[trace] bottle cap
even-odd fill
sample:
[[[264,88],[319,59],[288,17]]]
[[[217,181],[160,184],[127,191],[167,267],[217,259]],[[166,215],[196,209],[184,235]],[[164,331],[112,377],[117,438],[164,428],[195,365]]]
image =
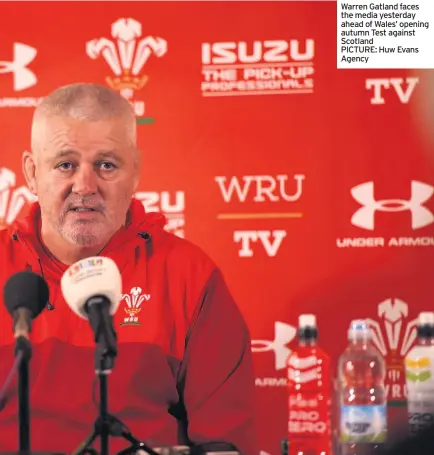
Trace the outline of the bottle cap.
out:
[[[304,314],[299,316],[299,328],[308,328],[306,327],[316,328],[317,326],[316,320],[316,316],[312,314]]]
[[[360,319],[355,320],[351,321],[350,326],[348,333],[348,335],[350,339],[361,338],[371,338],[371,330],[366,320]]]
[[[434,312],[421,312],[419,315],[418,325],[434,325]]]

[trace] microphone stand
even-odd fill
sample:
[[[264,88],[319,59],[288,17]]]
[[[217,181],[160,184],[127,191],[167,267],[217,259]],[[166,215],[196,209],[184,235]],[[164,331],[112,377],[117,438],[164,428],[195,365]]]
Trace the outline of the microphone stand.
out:
[[[91,446],[99,436],[101,450],[100,455],[109,455],[109,437],[122,437],[132,444],[129,448],[122,451],[122,455],[136,454],[139,450],[143,450],[147,452],[151,455],[160,455],[154,451],[143,443],[133,437],[124,424],[117,418],[109,414],[108,407],[108,376],[111,372],[114,366],[114,360],[117,355],[117,349],[116,345],[117,339],[115,331],[113,327],[112,318],[109,314],[109,302],[105,296],[94,296],[87,302],[87,306],[89,321],[95,333],[95,340],[97,344],[94,363],[96,372],[99,380],[99,415],[94,423],[94,431],[73,455],[98,455],[98,452]]]
[[[18,418],[19,448],[17,452],[1,452],[0,455],[66,455],[61,452],[33,452],[30,448],[30,400],[29,369],[29,365],[32,354],[32,349],[30,341],[27,337],[19,335],[16,339],[15,349],[14,353],[18,367]]]
[[[32,354],[31,344],[28,338],[20,336],[16,339],[15,356],[17,357],[21,352],[21,358],[18,373],[18,405],[19,427],[19,452],[30,452],[30,409],[29,386],[29,364]]]
[[[100,359],[100,369],[98,372],[100,391],[99,410],[100,428],[98,432],[100,436],[101,451],[100,455],[109,455],[109,446],[110,426],[108,420],[108,376],[113,366],[113,358],[105,354],[98,355],[98,348],[97,350],[97,354]]]

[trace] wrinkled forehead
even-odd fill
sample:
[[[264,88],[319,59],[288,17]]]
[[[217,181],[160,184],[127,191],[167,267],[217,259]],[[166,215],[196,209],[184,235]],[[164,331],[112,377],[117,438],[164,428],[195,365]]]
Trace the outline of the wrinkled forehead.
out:
[[[80,154],[88,154],[96,153],[101,150],[116,150],[121,154],[128,156],[135,148],[136,139],[134,129],[129,121],[122,117],[115,117],[92,121],[60,116],[55,116],[51,115],[38,118],[33,126],[32,133],[32,146],[33,152],[37,154],[38,158],[45,159],[50,157],[65,149],[72,150]]]

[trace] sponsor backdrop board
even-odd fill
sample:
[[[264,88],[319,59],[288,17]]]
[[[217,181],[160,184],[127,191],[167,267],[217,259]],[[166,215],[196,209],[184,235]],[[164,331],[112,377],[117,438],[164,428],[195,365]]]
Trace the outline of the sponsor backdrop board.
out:
[[[391,435],[405,427],[405,392],[402,359],[415,340],[415,319],[420,311],[433,309],[434,232],[433,161],[433,72],[401,70],[336,70],[336,5],[332,2],[271,3],[182,3],[2,4],[0,39],[0,115],[2,150],[0,161],[0,222],[5,225],[24,215],[32,199],[21,173],[21,153],[29,147],[31,117],[35,104],[43,95],[63,84],[84,81],[100,83],[118,90],[134,105],[144,163],[138,197],[149,211],[163,211],[168,219],[167,229],[200,245],[220,265],[251,330],[255,363],[261,451],[276,455],[287,428],[286,358],[294,342],[298,314],[311,311],[318,316],[322,344],[336,360],[346,344],[346,330],[352,318],[369,318],[376,346],[386,356]]]

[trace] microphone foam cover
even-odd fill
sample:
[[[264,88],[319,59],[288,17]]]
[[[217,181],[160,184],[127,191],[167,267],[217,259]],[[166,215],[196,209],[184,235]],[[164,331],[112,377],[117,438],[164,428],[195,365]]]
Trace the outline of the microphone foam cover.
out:
[[[66,270],[61,279],[61,289],[66,302],[73,312],[84,319],[88,319],[85,309],[86,302],[92,297],[98,295],[107,297],[110,302],[110,313],[113,315],[119,307],[122,288],[121,274],[115,262],[109,258],[97,256],[84,259],[73,264]]]
[[[43,310],[46,306],[49,300],[49,289],[45,280],[39,275],[31,271],[23,271],[14,274],[8,279],[4,287],[3,292],[4,302],[8,312],[12,315],[14,311],[20,308],[27,308],[31,313],[33,318],[36,318]]]

